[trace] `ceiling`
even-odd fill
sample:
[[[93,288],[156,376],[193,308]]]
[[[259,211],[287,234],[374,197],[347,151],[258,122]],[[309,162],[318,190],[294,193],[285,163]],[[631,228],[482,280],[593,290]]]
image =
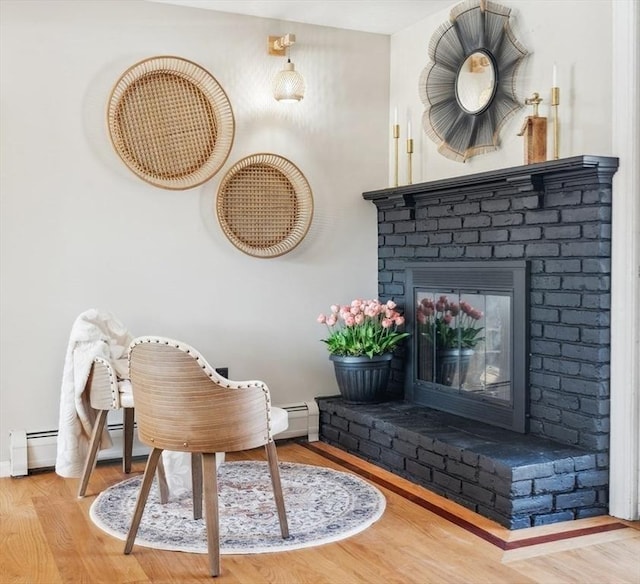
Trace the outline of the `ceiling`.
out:
[[[455,4],[455,0],[266,0],[149,0],[156,2],[269,18],[288,21],[382,34],[393,34],[431,15]]]

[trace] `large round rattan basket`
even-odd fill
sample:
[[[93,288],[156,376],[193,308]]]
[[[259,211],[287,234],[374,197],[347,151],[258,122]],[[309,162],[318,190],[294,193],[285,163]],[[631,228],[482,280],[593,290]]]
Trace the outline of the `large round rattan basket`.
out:
[[[280,256],[294,249],[304,238],[309,228],[313,213],[313,200],[311,188],[301,171],[289,160],[273,154],[261,153],[249,156],[239,161],[230,168],[221,182],[217,194],[216,211],[221,228],[229,240],[239,249],[249,255],[265,258]]]
[[[117,82],[109,99],[107,116],[108,128],[114,148],[127,167],[142,179],[158,187],[175,190],[189,189],[207,181],[220,169],[226,160],[233,144],[235,125],[232,109],[226,94],[213,76],[199,65],[179,57],[163,56],[144,60],[130,67]]]

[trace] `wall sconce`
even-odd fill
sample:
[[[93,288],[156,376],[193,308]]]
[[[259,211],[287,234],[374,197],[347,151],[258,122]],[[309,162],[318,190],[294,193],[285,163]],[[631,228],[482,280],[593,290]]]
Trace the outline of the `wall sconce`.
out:
[[[296,102],[302,100],[304,96],[305,86],[304,78],[295,69],[294,65],[288,57],[283,70],[281,70],[276,76],[273,81],[273,91],[275,99],[279,101]],[[289,47],[295,43],[295,35],[290,34],[281,37],[273,36],[268,36],[268,54],[274,56],[285,56]]]

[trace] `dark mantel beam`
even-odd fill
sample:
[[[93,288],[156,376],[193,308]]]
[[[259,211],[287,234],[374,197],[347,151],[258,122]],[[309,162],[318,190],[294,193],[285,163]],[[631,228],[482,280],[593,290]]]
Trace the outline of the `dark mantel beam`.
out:
[[[549,188],[558,185],[568,186],[587,182],[602,185],[611,185],[612,177],[618,169],[618,158],[601,156],[582,155],[573,157],[461,176],[373,191],[363,193],[363,199],[372,201],[378,208],[412,207],[422,199],[454,194],[467,194],[471,192],[499,192],[510,191],[515,193],[532,192],[543,193]]]

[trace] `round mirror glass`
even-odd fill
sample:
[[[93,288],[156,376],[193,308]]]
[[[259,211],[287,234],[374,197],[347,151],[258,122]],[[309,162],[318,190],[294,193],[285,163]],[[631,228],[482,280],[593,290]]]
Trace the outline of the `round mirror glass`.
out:
[[[456,81],[456,95],[458,103],[467,112],[473,114],[479,113],[488,106],[495,92],[496,82],[496,76],[493,61],[488,54],[482,51],[477,51],[466,58],[459,70]]]

